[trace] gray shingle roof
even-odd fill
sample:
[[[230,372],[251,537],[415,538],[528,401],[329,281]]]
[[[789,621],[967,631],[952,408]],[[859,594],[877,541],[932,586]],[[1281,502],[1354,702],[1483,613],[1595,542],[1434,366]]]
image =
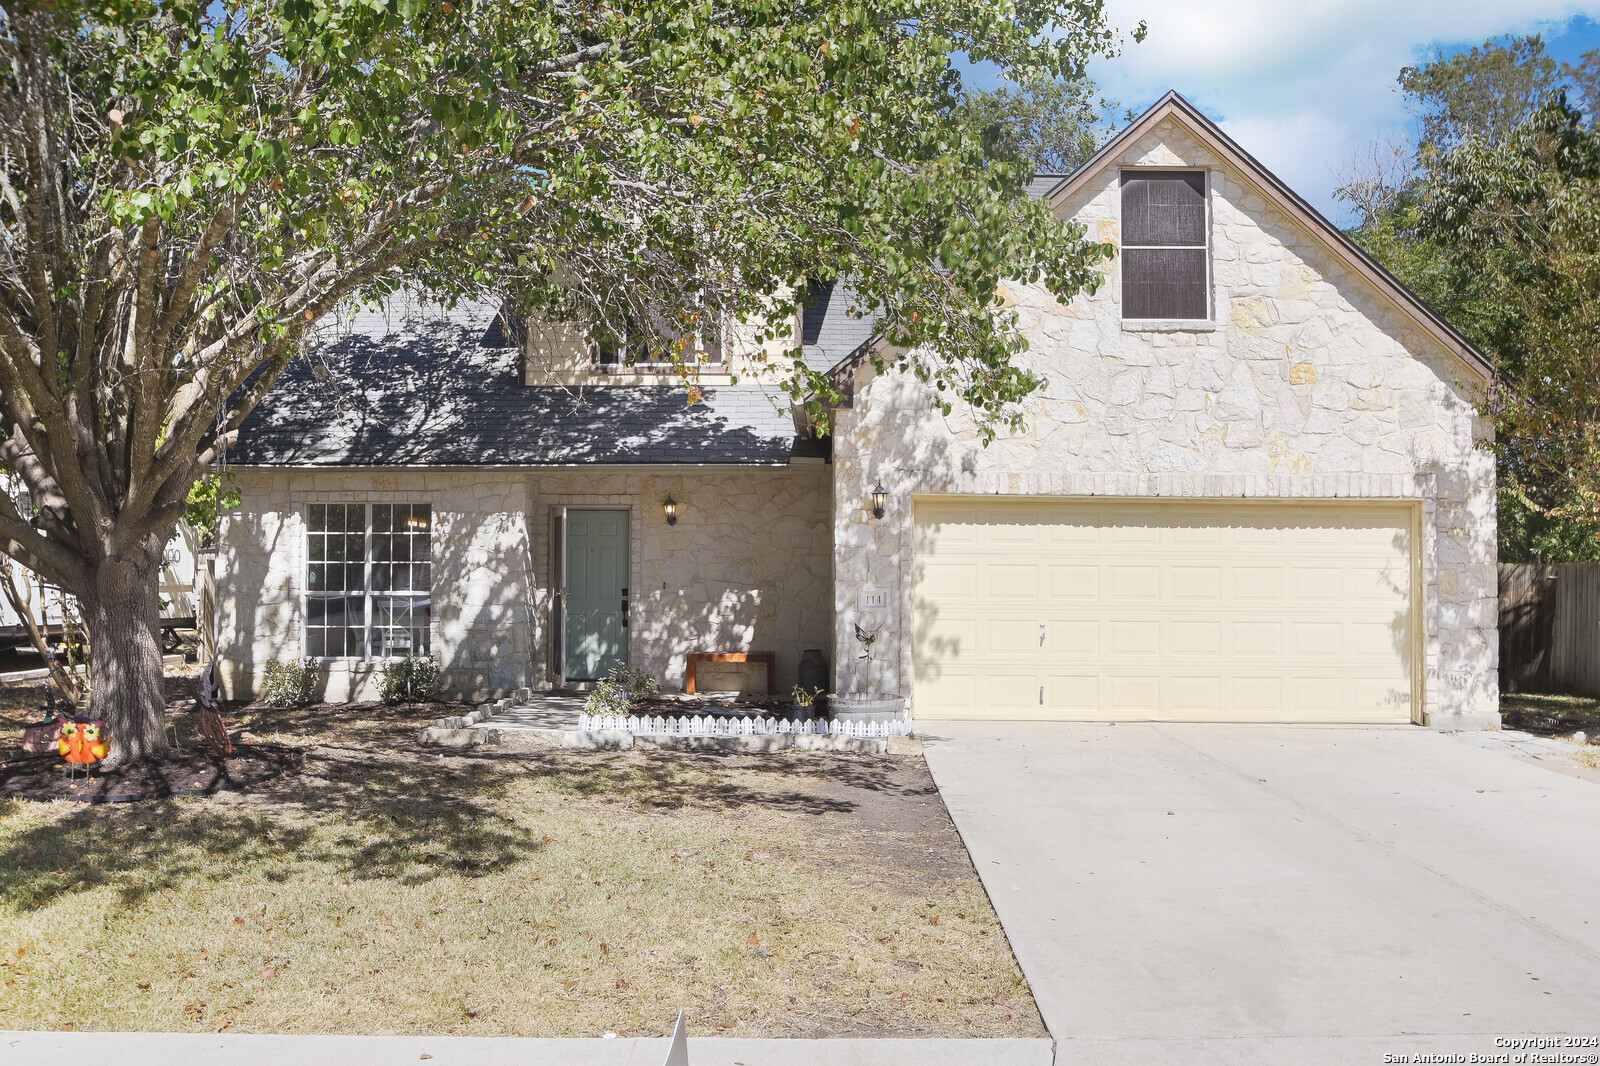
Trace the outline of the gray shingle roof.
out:
[[[799,454],[818,454],[815,442],[798,441],[786,399],[776,392],[749,386],[706,388],[704,401],[690,408],[684,387],[530,387],[519,384],[519,349],[495,344],[496,306],[482,303],[446,308],[398,298],[379,311],[344,316],[325,329],[247,420],[227,462],[237,465],[292,466],[535,465],[593,463],[776,464]]]
[[[846,279],[813,287],[803,303],[801,320],[804,361],[813,371],[826,372],[875,335],[879,315],[875,314],[864,318],[851,315],[855,297]]]

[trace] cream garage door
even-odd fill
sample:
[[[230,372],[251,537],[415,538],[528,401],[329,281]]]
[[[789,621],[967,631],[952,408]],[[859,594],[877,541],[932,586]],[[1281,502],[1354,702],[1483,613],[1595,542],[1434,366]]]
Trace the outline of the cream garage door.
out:
[[[1206,502],[1122,500],[998,499],[931,498],[915,502],[913,583],[914,711],[923,718],[1345,722],[1410,722],[1414,700],[1413,507],[1399,503]]]

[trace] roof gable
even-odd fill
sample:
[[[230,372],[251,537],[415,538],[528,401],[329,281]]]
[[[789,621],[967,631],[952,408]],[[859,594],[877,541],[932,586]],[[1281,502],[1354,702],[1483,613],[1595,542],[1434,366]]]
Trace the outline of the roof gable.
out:
[[[1494,378],[1493,365],[1474,345],[1350,239],[1343,232],[1235,142],[1212,121],[1174,90],[1170,92],[1106,143],[1084,165],[1043,194],[1055,210],[1060,209],[1097,178],[1126,148],[1170,119],[1236,171],[1303,228],[1320,240],[1339,260],[1371,284],[1421,328],[1485,380]]]

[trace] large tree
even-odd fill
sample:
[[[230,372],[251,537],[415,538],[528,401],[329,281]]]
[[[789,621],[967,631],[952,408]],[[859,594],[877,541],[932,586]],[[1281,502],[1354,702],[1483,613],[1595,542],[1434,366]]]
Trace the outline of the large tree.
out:
[[[983,141],[990,155],[999,158],[1030,161],[1043,173],[1069,173],[1080,167],[1114,131],[1112,122],[1119,114],[1130,122],[1133,116],[1100,92],[1096,83],[1090,78],[1071,79],[1043,77],[1022,85],[1006,85],[969,93],[959,115]]]
[[[216,462],[323,315],[350,298],[375,299],[404,283],[448,294],[501,291],[528,313],[584,319],[599,328],[648,320],[667,336],[758,313],[785,322],[789,282],[850,273],[864,310],[877,310],[902,366],[939,387],[941,403],[965,402],[1002,423],[1038,381],[1011,362],[1022,343],[993,299],[1000,276],[1042,279],[1062,297],[1094,284],[1102,249],[1022,195],[1030,164],[990,154],[956,115],[964,94],[950,54],[994,64],[1017,80],[1083,77],[1084,62],[1117,46],[1097,0],[70,0],[7,1],[0,14],[0,459],[25,481],[38,512],[30,521],[0,496],[0,549],[77,596],[90,631],[95,699],[116,737],[115,758],[137,758],[164,745],[156,592],[161,551],[196,479]],[[788,381],[797,398],[829,388],[797,362]]]
[[[1378,151],[1340,191],[1359,214],[1352,236],[1481,347],[1495,362],[1499,377],[1485,413],[1494,419],[1500,483],[1499,511],[1500,554],[1504,560],[1600,558],[1600,364],[1592,340],[1600,326],[1600,173],[1600,134],[1593,123],[1600,75],[1600,52],[1589,53],[1578,66],[1555,63],[1536,37],[1511,37],[1402,71],[1398,80],[1417,113],[1419,129],[1415,143]],[[1588,115],[1568,104],[1569,97],[1584,100]]]

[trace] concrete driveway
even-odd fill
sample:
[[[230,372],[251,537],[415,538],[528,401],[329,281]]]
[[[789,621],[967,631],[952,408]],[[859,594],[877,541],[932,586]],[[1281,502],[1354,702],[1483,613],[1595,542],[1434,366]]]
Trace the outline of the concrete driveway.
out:
[[[1569,777],[1464,739],[1416,728],[920,723],[928,764],[993,900],[1057,1045],[1057,1063],[1209,1063],[1375,1064],[1421,1054],[1518,1054],[1496,1039],[1540,1035],[1600,1038],[1600,782]],[[1584,1057],[1543,1061],[1598,1062],[1600,1047],[1561,1049]]]

